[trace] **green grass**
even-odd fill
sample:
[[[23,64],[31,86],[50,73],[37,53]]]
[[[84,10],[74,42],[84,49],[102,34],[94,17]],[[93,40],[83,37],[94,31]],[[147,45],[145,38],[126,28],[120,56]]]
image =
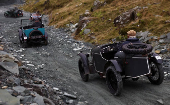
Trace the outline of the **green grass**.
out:
[[[96,17],[96,19],[91,20],[88,24],[86,28],[90,29],[92,34],[97,38],[95,39],[91,38],[87,35],[83,35],[83,30],[81,31],[79,35],[75,36],[75,39],[87,41],[92,43],[101,44],[110,42],[111,39],[116,38],[120,40],[125,37],[126,39],[126,33],[131,29],[135,30],[136,31],[149,31],[154,35],[159,36],[165,33],[166,33],[170,32],[170,23],[165,23],[166,20],[170,20],[170,1],[168,0],[161,1],[149,0],[106,0],[106,1],[108,3],[107,4],[94,11],[90,13],[92,17]],[[79,19],[79,15],[83,15],[86,10],[90,11],[93,6],[93,4],[95,0],[50,0],[50,1],[49,5],[44,5],[45,0],[39,0],[41,1],[35,4],[34,4],[36,0],[26,0],[27,4],[25,4],[22,8],[27,11],[34,12],[38,10],[42,13],[44,14],[48,14],[50,18],[50,22],[49,25],[58,25],[55,27],[65,27],[68,23],[72,22],[73,23],[78,23]],[[114,27],[113,20],[119,15],[126,11],[135,7],[138,6],[142,8],[137,12],[138,19],[134,21],[128,23],[123,27],[119,29],[118,27]],[[119,33],[123,35],[125,36],[120,36]],[[103,2],[104,2],[105,0],[99,0]],[[148,7],[144,9],[142,7]],[[157,15],[158,17],[155,16]]]

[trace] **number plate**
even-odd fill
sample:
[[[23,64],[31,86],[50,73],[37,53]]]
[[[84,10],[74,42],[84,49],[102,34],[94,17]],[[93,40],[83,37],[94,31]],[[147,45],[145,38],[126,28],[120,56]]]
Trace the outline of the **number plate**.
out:
[[[31,36],[31,40],[32,39],[42,38],[41,34],[40,36]]]
[[[163,59],[159,56],[155,56],[156,59],[158,60],[159,59]]]

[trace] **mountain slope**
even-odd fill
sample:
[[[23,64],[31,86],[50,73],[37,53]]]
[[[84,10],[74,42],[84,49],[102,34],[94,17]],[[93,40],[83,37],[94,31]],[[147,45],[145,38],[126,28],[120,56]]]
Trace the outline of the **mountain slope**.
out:
[[[42,13],[47,14],[50,16],[50,21],[49,25],[54,25],[57,27],[66,27],[66,24],[73,23],[73,24],[78,23],[79,20],[79,16],[85,12],[86,10],[90,11],[90,16],[95,17],[97,18],[93,20],[85,27],[89,29],[95,38],[92,38],[87,35],[83,35],[81,32],[79,35],[75,36],[76,39],[83,40],[93,43],[97,43],[100,44],[109,42],[112,39],[118,37],[117,39],[121,39],[120,35],[118,34],[120,33],[125,35],[128,30],[133,29],[137,31],[149,31],[154,35],[159,36],[166,33],[170,32],[170,1],[168,0],[106,0],[106,4],[103,6],[92,12],[91,9],[93,8],[93,4],[95,0],[50,0],[47,2],[48,0],[29,0],[25,1],[27,2],[23,7],[23,9],[27,11],[34,12],[38,10]],[[141,8],[137,13],[138,18],[135,21],[129,22],[119,29],[118,27],[114,27],[113,20],[119,15],[133,8],[137,7],[137,6]],[[104,0],[99,0],[103,3],[104,3]]]

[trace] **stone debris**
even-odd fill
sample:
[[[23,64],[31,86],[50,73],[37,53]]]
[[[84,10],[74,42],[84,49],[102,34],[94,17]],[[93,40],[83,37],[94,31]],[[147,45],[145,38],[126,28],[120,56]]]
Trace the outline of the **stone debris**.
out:
[[[24,105],[29,103],[29,105],[49,105],[47,104],[54,105],[65,105],[66,103],[60,97],[58,92],[63,92],[58,89],[60,88],[55,87],[51,88],[49,85],[45,84],[44,80],[42,80],[36,77],[35,76],[29,69],[23,66],[18,67],[18,65],[15,61],[14,63],[15,60],[13,56],[5,52],[1,52],[3,53],[0,53],[0,57],[4,58],[4,54],[8,54],[8,58],[11,60],[5,60],[5,62],[2,61],[4,61],[3,59],[0,63],[0,66],[4,68],[2,69],[0,69],[0,88],[1,86],[0,93],[0,104],[5,105]],[[32,64],[28,64],[31,62],[27,61],[24,61],[24,63],[29,63],[25,65],[31,66],[35,66]],[[77,98],[73,95],[67,94],[65,94],[75,99]],[[44,66],[46,64],[41,64],[41,66]],[[69,100],[68,102],[71,103],[73,102]]]
[[[65,92],[64,91],[64,96],[74,99],[76,99],[78,98],[74,95],[69,94]]]
[[[162,99],[160,99],[156,101],[162,105],[164,105],[164,103]]]

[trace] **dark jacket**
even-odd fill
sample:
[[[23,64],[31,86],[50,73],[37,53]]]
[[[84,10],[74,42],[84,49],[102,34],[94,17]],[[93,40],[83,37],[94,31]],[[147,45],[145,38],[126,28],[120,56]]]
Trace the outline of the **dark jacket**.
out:
[[[129,43],[143,43],[141,42],[140,42],[138,38],[129,38],[119,46],[119,50],[120,52],[122,50],[122,46]]]
[[[43,26],[44,25],[40,22],[35,22],[30,26],[33,27],[37,27],[42,28]]]

